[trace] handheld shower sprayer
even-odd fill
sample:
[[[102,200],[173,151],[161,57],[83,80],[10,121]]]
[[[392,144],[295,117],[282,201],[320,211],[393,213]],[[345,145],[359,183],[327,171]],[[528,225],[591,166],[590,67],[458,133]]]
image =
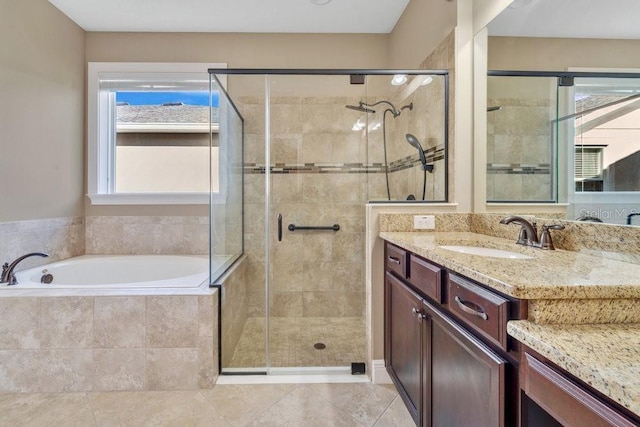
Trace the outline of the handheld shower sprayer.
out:
[[[410,134],[406,134],[406,139],[409,144],[418,150],[419,155],[422,166],[423,174],[423,179],[422,200],[425,200],[426,190],[426,171],[432,173],[434,166],[432,165],[427,165],[426,158],[424,151],[418,139],[414,135]]]
[[[433,165],[427,165],[426,158],[424,151],[419,141],[414,135],[410,134],[406,134],[406,138],[408,143],[412,146],[417,149],[420,157],[420,160],[422,164],[422,168],[424,171],[433,172]]]

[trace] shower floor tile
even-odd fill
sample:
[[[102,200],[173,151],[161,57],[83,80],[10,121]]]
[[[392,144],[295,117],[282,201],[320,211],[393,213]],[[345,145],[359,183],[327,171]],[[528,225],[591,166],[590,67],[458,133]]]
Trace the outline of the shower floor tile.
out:
[[[366,339],[364,319],[359,317],[297,317],[293,318],[275,317],[270,319],[270,363],[272,367],[316,367],[349,366],[353,362],[366,362]],[[265,355],[265,320],[261,316],[247,319],[242,334],[229,365],[222,368],[260,368],[266,366]],[[324,349],[315,349],[315,344],[324,344]]]

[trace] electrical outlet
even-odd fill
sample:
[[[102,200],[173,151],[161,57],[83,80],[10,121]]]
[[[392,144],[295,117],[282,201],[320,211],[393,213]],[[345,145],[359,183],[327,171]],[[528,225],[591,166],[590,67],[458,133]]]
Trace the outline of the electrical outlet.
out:
[[[435,215],[414,215],[414,229],[431,229],[431,230],[435,229]]]

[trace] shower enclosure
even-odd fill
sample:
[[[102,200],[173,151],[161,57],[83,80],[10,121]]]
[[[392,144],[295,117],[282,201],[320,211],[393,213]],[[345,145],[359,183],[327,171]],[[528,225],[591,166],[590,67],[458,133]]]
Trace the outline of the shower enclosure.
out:
[[[223,140],[222,108],[223,100],[238,118],[230,121],[244,137],[244,162],[233,169],[242,171],[244,196],[242,207],[244,226],[245,281],[241,289],[222,289],[222,332],[221,367],[223,373],[256,372],[276,373],[348,370],[352,363],[368,361],[365,321],[365,207],[367,202],[446,201],[448,100],[448,74],[441,70],[408,71],[354,70],[249,70],[211,69],[212,89],[218,88],[223,75],[226,79],[226,89],[220,90],[220,139]]]
[[[214,283],[243,253],[243,175],[242,171],[244,127],[242,117],[228,96],[220,80],[210,79],[209,86],[210,122],[209,127],[211,164],[210,171],[210,202],[209,235],[210,283]]]

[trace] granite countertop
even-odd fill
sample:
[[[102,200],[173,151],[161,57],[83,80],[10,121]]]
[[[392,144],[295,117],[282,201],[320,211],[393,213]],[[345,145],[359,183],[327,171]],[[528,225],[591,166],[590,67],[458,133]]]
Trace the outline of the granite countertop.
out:
[[[640,324],[539,325],[525,320],[508,322],[509,334],[541,355],[634,413],[640,415]]]
[[[640,264],[632,263],[563,250],[549,251],[518,245],[513,241],[486,235],[468,232],[382,232],[378,235],[385,240],[477,281],[505,294],[522,299],[609,299],[640,298]],[[516,252],[531,256],[531,259],[516,259],[496,258],[459,253],[440,248],[445,245],[479,246]]]

